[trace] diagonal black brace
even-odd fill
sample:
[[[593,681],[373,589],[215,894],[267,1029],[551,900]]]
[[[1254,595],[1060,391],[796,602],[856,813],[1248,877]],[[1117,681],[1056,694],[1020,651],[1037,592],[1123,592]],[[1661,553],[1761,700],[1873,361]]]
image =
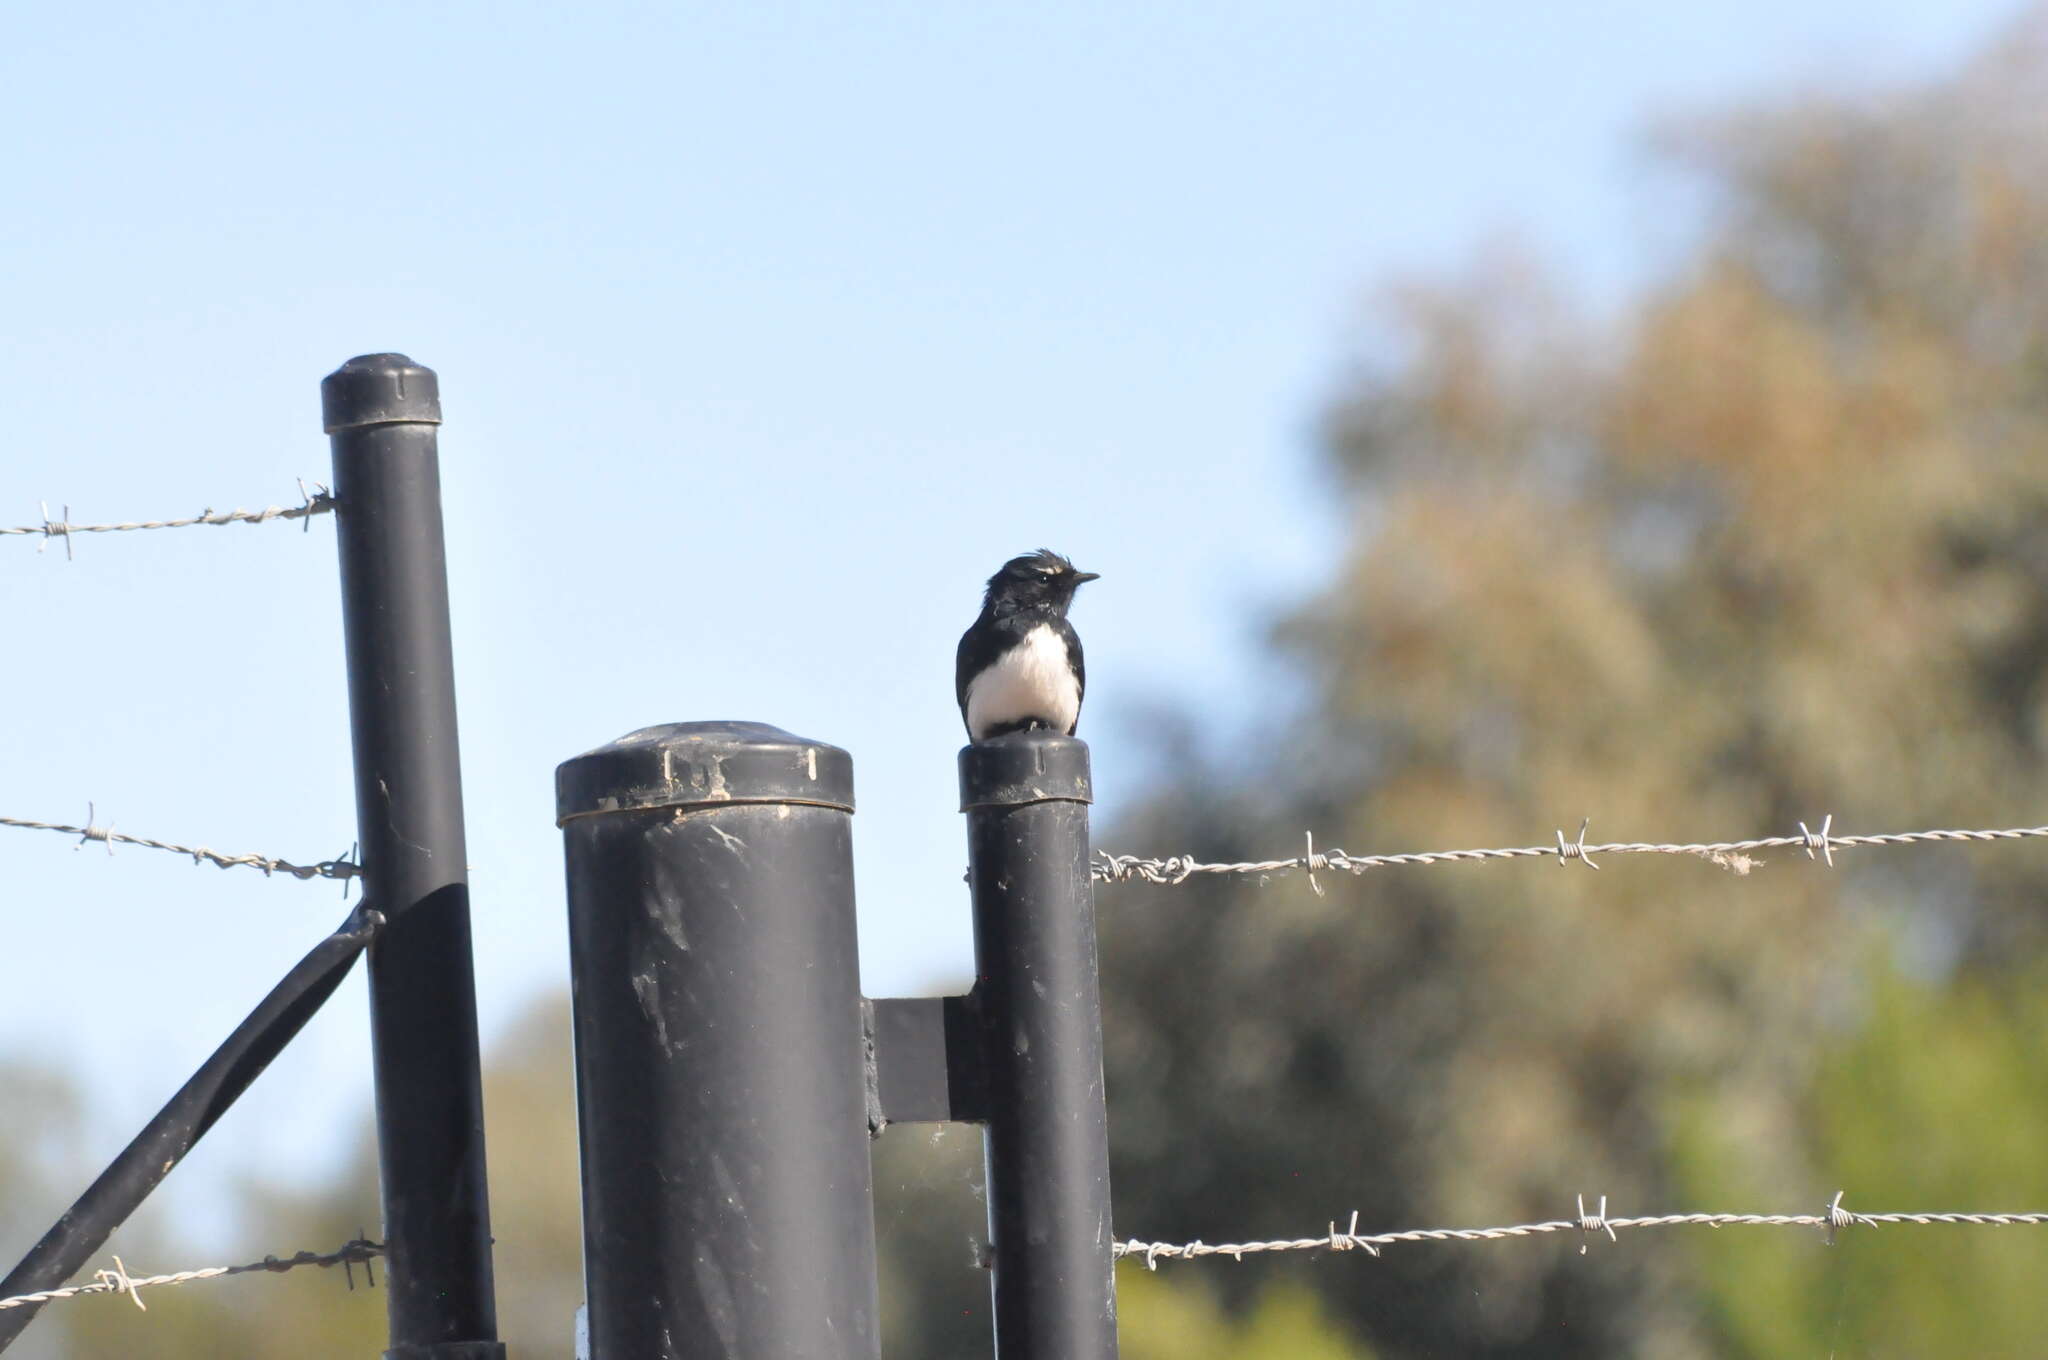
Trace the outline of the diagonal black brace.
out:
[[[86,1263],[329,998],[384,922],[381,915],[364,904],[287,974],[1,1282],[0,1297],[38,1292],[60,1286]],[[0,1350],[5,1350],[43,1307],[36,1304],[0,1312]]]
[[[933,1122],[986,1122],[988,1102],[975,997],[961,996],[876,999],[862,1002],[867,1046],[870,1133],[877,1136],[890,1123]]]

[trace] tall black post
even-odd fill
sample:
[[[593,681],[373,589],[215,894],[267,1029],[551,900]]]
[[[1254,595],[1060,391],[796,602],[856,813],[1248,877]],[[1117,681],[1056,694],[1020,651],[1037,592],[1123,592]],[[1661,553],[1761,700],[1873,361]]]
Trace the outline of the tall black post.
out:
[[[1109,1174],[1093,892],[1088,864],[1091,788],[1087,746],[1073,737],[1027,731],[968,746],[960,754],[962,807],[968,818],[970,871],[988,1113],[986,1138],[996,1340],[1001,1360],[1113,1360],[1117,1353]]]
[[[566,762],[557,770],[558,819],[565,833],[591,1360],[724,1356],[787,1360],[875,1360],[879,1353],[868,1121],[851,861],[852,763],[845,751],[754,722],[652,726]]]
[[[322,382],[324,425],[331,436],[360,845],[368,895],[388,921],[370,952],[369,980],[387,1267],[390,1360],[494,1360],[504,1354],[496,1334],[465,844],[437,449],[440,410],[435,372],[394,353],[354,358]]]

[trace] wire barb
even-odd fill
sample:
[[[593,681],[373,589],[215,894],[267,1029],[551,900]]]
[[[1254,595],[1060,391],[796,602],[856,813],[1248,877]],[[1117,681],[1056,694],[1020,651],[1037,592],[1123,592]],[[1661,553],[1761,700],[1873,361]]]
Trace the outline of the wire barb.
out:
[[[1607,1196],[1600,1196],[1596,1212],[1590,1216],[1586,1213],[1583,1193],[1577,1196],[1578,1224],[1581,1231],[1588,1234],[1605,1232],[1611,1240],[1618,1242],[1614,1229],[1606,1219]],[[1581,1255],[1587,1254],[1587,1246],[1583,1241],[1578,1249]]]
[[[1318,897],[1324,896],[1325,892],[1320,882],[1316,877],[1317,870],[1329,867],[1327,859],[1315,853],[1313,831],[1305,832],[1305,851],[1303,862],[1310,886]]]
[[[87,825],[80,829],[80,841],[73,847],[75,852],[89,842],[98,841],[105,844],[109,857],[113,856],[113,843],[115,834],[111,825],[103,826],[98,825],[96,817],[96,805],[89,801]]]
[[[352,858],[336,858],[304,866],[274,857],[252,854],[227,854],[202,846],[188,846],[116,832],[111,825],[98,824],[95,805],[90,803],[86,826],[79,826],[0,816],[0,827],[43,830],[80,837],[75,849],[95,840],[105,844],[111,856],[114,843],[129,844],[189,856],[195,864],[210,863],[220,868],[249,867],[261,870],[266,876],[282,873],[300,880],[322,878],[341,879],[345,898],[349,880],[360,876],[361,868]]]
[[[1590,868],[1596,870],[1600,867],[1591,857],[1585,844],[1585,836],[1590,823],[1589,815],[1582,818],[1582,823],[1574,840],[1566,843],[1561,828],[1556,831],[1558,862],[1562,865],[1575,858],[1581,860]]]
[[[95,1273],[96,1280],[109,1286],[113,1292],[127,1294],[140,1311],[147,1311],[147,1305],[143,1302],[136,1281],[128,1274],[120,1256],[112,1256],[113,1270],[100,1270]]]
[[[1846,1192],[1838,1190],[1822,1216],[1825,1221],[1825,1243],[1831,1247],[1836,1245],[1838,1230],[1864,1220],[1857,1215],[1843,1209],[1840,1204]]]
[[[1370,855],[1350,854],[1340,848],[1317,852],[1311,835],[1304,855],[1286,859],[1242,862],[1205,863],[1183,854],[1161,859],[1096,850],[1089,863],[1093,881],[1116,884],[1137,880],[1160,885],[1179,885],[1198,875],[1251,875],[1263,877],[1293,871],[1305,872],[1318,892],[1322,890],[1314,875],[1326,869],[1360,874],[1372,869],[1552,857],[1562,865],[1578,860],[1597,870],[1594,855],[1644,854],[1689,855],[1744,875],[1764,861],[1752,857],[1752,851],[1795,848],[1833,868],[1835,851],[1856,847],[1907,846],[1940,842],[1974,843],[2048,837],[2048,826],[1966,830],[1936,829],[1898,833],[1834,835],[1831,814],[1824,816],[1817,832],[1801,822],[1797,834],[1730,841],[1673,843],[1629,842],[1586,844],[1589,817],[1583,820],[1576,838],[1568,841],[1559,828],[1553,845],[1462,849]]]
[[[1818,832],[1811,832],[1804,821],[1799,822],[1799,830],[1804,843],[1804,849],[1809,860],[1815,859],[1817,850],[1827,867],[1833,868],[1833,844],[1830,837],[1832,814],[1825,814]]]
[[[72,527],[66,522],[69,518],[69,505],[63,506],[63,520],[52,521],[49,515],[47,502],[39,502],[41,521],[40,525],[13,531],[29,533],[40,533],[44,541],[36,548],[39,554],[45,550],[51,537],[61,536],[64,541],[67,561],[74,560],[71,538]]]
[[[368,1288],[373,1289],[377,1287],[374,1271],[374,1258],[376,1253],[372,1252],[360,1256],[360,1263],[364,1268]],[[348,1288],[352,1293],[355,1288],[353,1268],[358,1258],[345,1256],[341,1263],[344,1270],[345,1280]],[[359,1225],[358,1235],[354,1243],[368,1244],[369,1240],[365,1229]]]
[[[1356,1209],[1350,1213],[1348,1228],[1340,1234],[1333,1219],[1330,1223],[1329,1249],[1334,1252],[1361,1249],[1375,1257],[1380,1255],[1380,1248],[1360,1238],[1357,1231],[1360,1214]],[[1235,1258],[1241,1260],[1241,1255]]]
[[[333,512],[337,502],[326,484],[312,483],[310,491],[305,479],[297,479],[302,503],[294,507],[272,505],[257,511],[239,509],[217,513],[209,507],[190,518],[96,524],[71,524],[69,504],[63,506],[61,518],[51,519],[47,502],[39,503],[41,523],[24,526],[0,527],[0,535],[40,536],[39,552],[46,548],[52,538],[62,538],[68,561],[74,559],[72,539],[75,534],[119,532],[189,527],[198,525],[259,524],[277,520],[303,520],[308,531],[312,516]]]

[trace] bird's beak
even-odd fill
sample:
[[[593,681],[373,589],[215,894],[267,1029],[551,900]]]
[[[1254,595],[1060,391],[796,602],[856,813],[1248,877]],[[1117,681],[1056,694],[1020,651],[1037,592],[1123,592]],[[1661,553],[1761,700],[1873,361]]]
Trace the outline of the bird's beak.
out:
[[[1091,572],[1076,572],[1074,578],[1074,583],[1076,586],[1093,580],[1100,579],[1100,574]]]

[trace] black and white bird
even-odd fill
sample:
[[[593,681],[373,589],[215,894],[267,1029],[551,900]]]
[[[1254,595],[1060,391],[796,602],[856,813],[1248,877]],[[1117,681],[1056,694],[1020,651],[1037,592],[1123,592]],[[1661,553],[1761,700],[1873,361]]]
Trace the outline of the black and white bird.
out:
[[[1077,571],[1067,559],[1045,548],[1036,553],[1013,558],[989,579],[981,613],[961,638],[956,657],[956,696],[971,741],[979,742],[1000,734],[1041,728],[1071,735],[1076,727],[1086,686],[1082,645],[1066,616],[1078,586],[1099,578],[1097,573]]]

